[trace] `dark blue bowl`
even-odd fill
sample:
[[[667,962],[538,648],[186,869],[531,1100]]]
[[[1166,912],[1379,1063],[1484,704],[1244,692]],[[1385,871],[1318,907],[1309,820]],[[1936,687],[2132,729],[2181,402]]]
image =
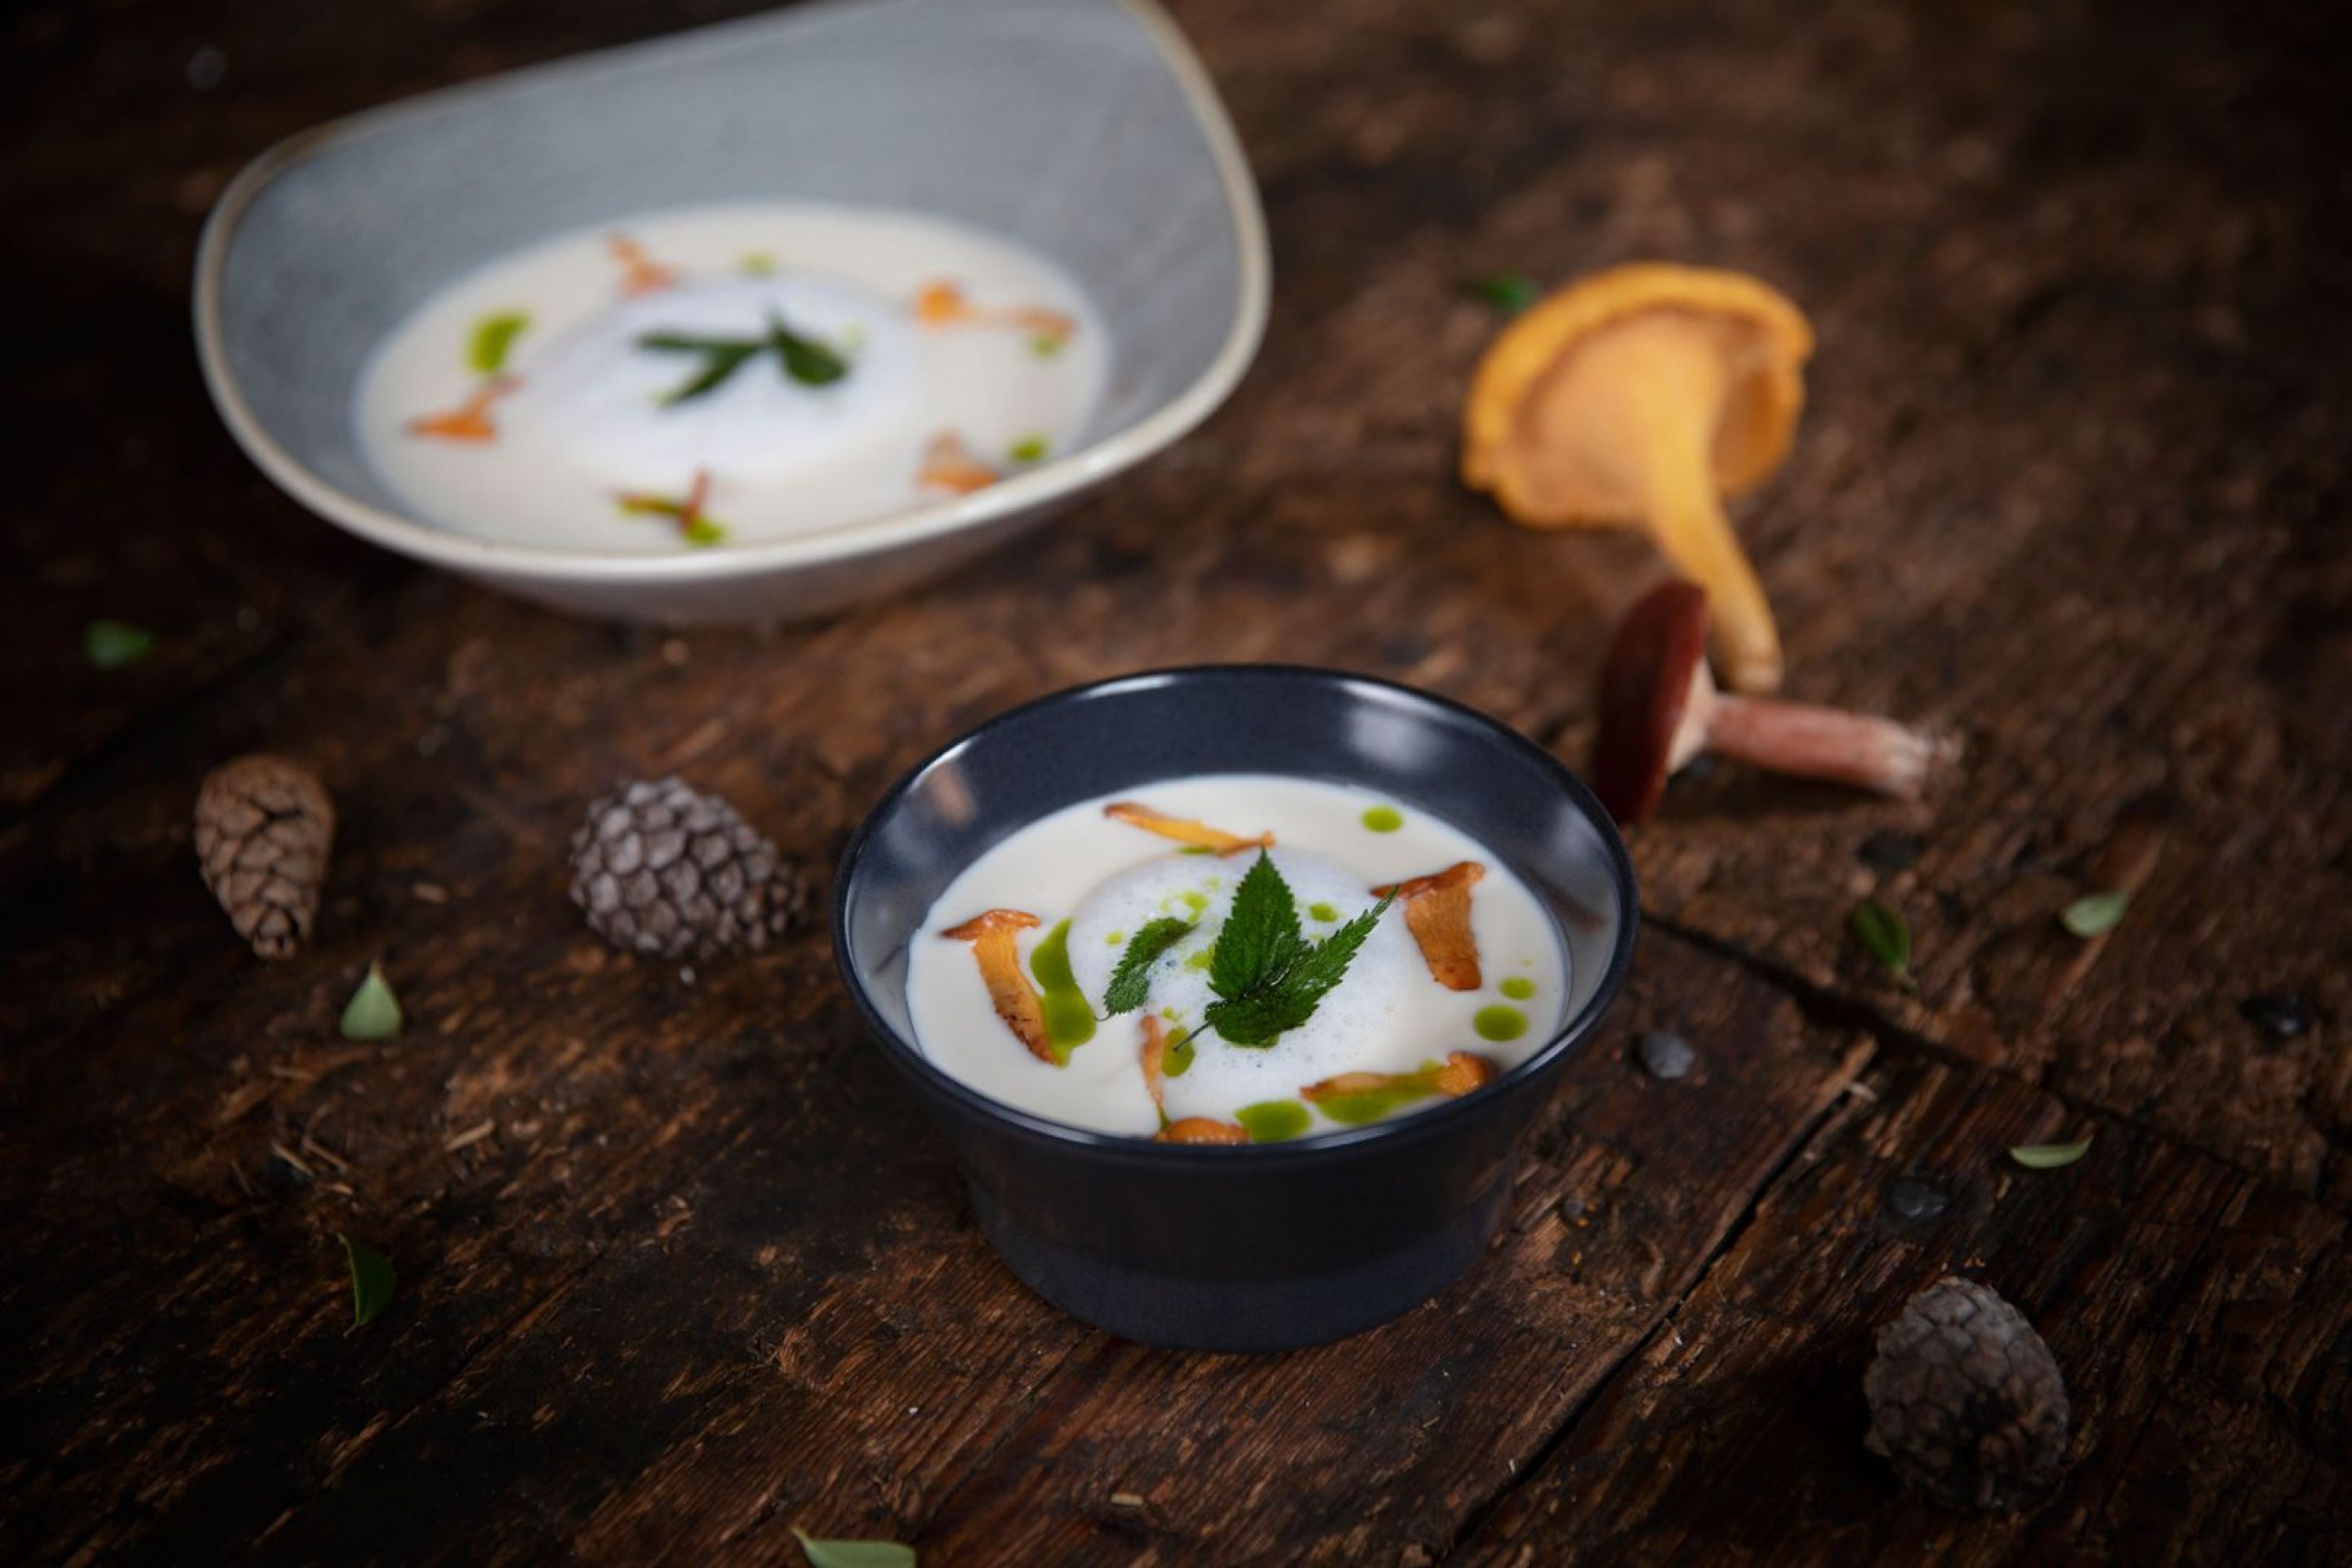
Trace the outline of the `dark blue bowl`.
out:
[[[1546,751],[1483,714],[1424,692],[1362,677],[1297,668],[1223,665],[1124,677],[1056,694],[1000,716],[935,753],[890,789],[847,845],[836,884],[833,928],[838,968],[878,1042],[908,1076],[959,1156],[981,1226],[1013,1272],[1055,1306],[1111,1332],[1158,1346],[1273,1352],[1340,1338],[1408,1311],[1467,1269],[1498,1225],[1512,1188],[1517,1142],[1620,986],[1631,954],[1639,907],[1631,863],[1607,814],[1587,788]],[[1365,786],[1450,820],[1501,857],[1552,912],[1570,956],[1566,1024],[1526,1061],[1473,1094],[1388,1121],[1284,1143],[1239,1147],[1168,1146],[1066,1126],[999,1103],[939,1069],[916,1047],[905,994],[909,938],[953,877],[996,843],[1054,809],[1171,776],[1229,772],[1285,773]]]

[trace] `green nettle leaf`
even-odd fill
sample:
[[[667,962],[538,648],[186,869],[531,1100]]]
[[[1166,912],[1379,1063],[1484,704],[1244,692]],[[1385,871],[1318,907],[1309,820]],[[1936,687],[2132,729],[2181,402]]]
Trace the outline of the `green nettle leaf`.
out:
[[[1192,923],[1170,916],[1153,920],[1139,930],[1129,942],[1105,992],[1104,1005],[1108,1015],[1117,1016],[1140,1008],[1147,999],[1150,967],[1177,942],[1195,929]]]
[[[840,355],[824,343],[793,333],[777,316],[770,314],[768,343],[778,355],[785,374],[794,381],[812,386],[830,384],[847,376],[849,366]]]
[[[708,395],[729,380],[748,363],[764,352],[764,345],[756,342],[738,343],[720,342],[706,349],[703,367],[696,375],[658,400],[661,406],[673,406]]]
[[[795,1525],[793,1529],[811,1568],[916,1568],[917,1555],[913,1549],[898,1542],[869,1540],[832,1540],[814,1538]]]
[[[1859,943],[1894,978],[1907,984],[1911,980],[1912,934],[1902,914],[1875,900],[1866,900],[1855,907],[1850,918],[1851,928]]]
[[[709,395],[753,361],[773,353],[784,376],[803,385],[823,386],[843,379],[849,372],[848,363],[831,347],[792,331],[779,316],[771,311],[763,337],[730,338],[663,331],[641,335],[635,345],[643,352],[698,355],[704,363],[694,376],[658,400],[661,406],[672,406]]]
[[[352,1289],[354,1326],[364,1326],[380,1315],[394,1299],[397,1279],[393,1265],[383,1255],[347,1234],[338,1233],[338,1237],[346,1252]]]
[[[478,322],[469,342],[467,354],[467,366],[478,374],[495,375],[503,370],[515,341],[530,325],[530,318],[527,312],[513,311],[488,315]]]
[[[2086,895],[2069,903],[2060,914],[2061,923],[2068,932],[2078,938],[2088,939],[2106,933],[2119,923],[2128,906],[2130,896],[2126,891],[2107,891]]]
[[[1203,1023],[1234,1046],[1269,1047],[1283,1032],[1306,1023],[1326,994],[1339,984],[1353,958],[1393,900],[1392,896],[1339,928],[1319,943],[1308,944],[1301,933],[1294,895],[1264,850],[1238,885],[1231,912],[1218,937],[1210,971],[1211,987],[1219,999],[1204,1010]]]
[[[1515,270],[1498,270],[1469,280],[1465,286],[1467,292],[1506,316],[1516,316],[1532,307],[1541,297],[1541,289],[1527,274]]]
[[[89,664],[101,670],[118,669],[140,662],[152,651],[155,642],[154,635],[143,628],[120,620],[100,619],[89,622],[85,633],[85,654]]]
[[[2070,1165],[2083,1158],[2092,1142],[2087,1138],[2079,1142],[2061,1144],[2037,1144],[2012,1146],[2009,1151],[2011,1158],[2021,1166],[2037,1170],[2055,1169]]]
[[[343,1038],[357,1041],[380,1041],[398,1037],[404,1022],[400,1005],[379,964],[372,963],[368,973],[347,1004],[340,1021],[340,1031]]]

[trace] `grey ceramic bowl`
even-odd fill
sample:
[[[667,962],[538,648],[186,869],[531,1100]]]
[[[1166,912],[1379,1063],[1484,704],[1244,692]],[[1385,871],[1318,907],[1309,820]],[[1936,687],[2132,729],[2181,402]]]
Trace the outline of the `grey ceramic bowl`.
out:
[[[809,5],[492,78],[336,121],[278,146],[244,171],[220,200],[202,240],[194,293],[198,347],[214,399],[237,440],[278,485],[324,518],[383,546],[541,601],[610,617],[679,621],[774,618],[823,612],[931,575],[1038,521],[1056,503],[1151,455],[1192,427],[1225,397],[1253,356],[1265,322],[1270,273],[1262,216],[1248,170],[1213,89],[1171,22],[1144,0],[859,0]],[[1086,440],[1064,457],[965,497],[793,538],[663,555],[562,552],[477,541],[415,516],[382,483],[359,450],[351,404],[366,356],[384,333],[436,289],[482,264],[546,237],[669,206],[761,197],[911,208],[992,229],[1055,258],[1084,285],[1109,328],[1112,388]]]
[[[1133,1340],[1183,1348],[1268,1352],[1339,1338],[1403,1313],[1461,1274],[1482,1252],[1508,1205],[1519,1139],[1622,984],[1639,917],[1633,876],[1622,842],[1598,800],[1551,755],[1506,726],[1444,699],[1381,681],[1313,669],[1229,665],[1133,676],[1060,693],[993,720],[921,763],[882,799],[847,847],[835,887],[835,960],[877,1043],[905,1073],[959,1156],[978,1223],[1016,1276],[1072,1315]],[[940,892],[976,857],[1037,817],[1069,805],[1178,774],[1257,771],[1359,784],[1453,821],[1507,863],[1551,911],[1570,955],[1570,992],[1559,1030],[1517,1065],[1473,1094],[1378,1123],[1288,1142],[1234,1148],[1164,1145],[1070,1127],[999,1103],[934,1066],[915,1043],[906,994],[908,943]]]

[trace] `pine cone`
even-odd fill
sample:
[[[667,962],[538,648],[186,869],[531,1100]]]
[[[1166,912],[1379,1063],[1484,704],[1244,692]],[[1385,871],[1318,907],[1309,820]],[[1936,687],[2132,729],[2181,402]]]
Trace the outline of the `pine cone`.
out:
[[[791,927],[802,913],[808,895],[803,878],[724,800],[695,791],[676,777],[634,783],[593,804],[573,838],[572,899],[583,910],[591,927],[621,950],[670,957],[708,954],[740,948],[758,951]]]
[[[1948,1275],[1911,1300],[1899,1317],[1881,1331],[1864,1387],[1873,1417],[1865,1446],[1891,1461],[1905,1488],[1949,1508],[2009,1511],[2039,1502],[2059,1478],[2071,1416],[2063,1378],[2045,1342],[2014,1307],[1986,1286]]]
[[[334,812],[331,797],[314,772],[300,763],[268,753],[239,757],[214,770],[203,782],[195,809],[195,844],[205,879],[240,934],[264,960],[283,959],[295,953],[309,936],[320,896],[333,836]]]

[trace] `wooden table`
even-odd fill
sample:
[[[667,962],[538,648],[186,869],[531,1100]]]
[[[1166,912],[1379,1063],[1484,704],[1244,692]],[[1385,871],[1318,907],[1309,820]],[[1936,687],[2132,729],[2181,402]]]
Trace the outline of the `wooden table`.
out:
[[[2352,531],[2347,531],[2352,240],[2343,49],[2313,7],[1864,4],[1182,4],[1259,170],[1278,260],[1273,329],[1248,382],[1202,433],[1058,521],[1034,550],[816,627],[666,636],[563,620],[411,567],[308,519],[237,455],[205,402],[190,353],[185,290],[198,221],[236,166],[283,133],[413,89],[721,15],[731,0],[423,0],[362,6],[129,1],[10,19],[8,626],[0,787],[6,1260],[0,1555],[13,1561],[793,1561],[790,1528],[915,1542],[928,1563],[2202,1561],[2339,1563],[2352,1557]],[[944,1149],[856,1026],[814,928],[767,956],[681,970],[607,952],[563,897],[565,842],[589,798],[621,776],[682,771],[819,867],[892,775],[958,727],[1062,684],[1171,661],[1279,658],[1385,673],[1467,700],[1580,757],[1603,630],[1660,565],[1636,539],[1517,531],[1451,477],[1466,374],[1497,321],[1460,280],[1498,268],[1550,279],[1654,255],[1747,267],[1785,286],[1819,324],[1812,401],[1790,470],[1739,512],[1788,637],[1793,694],[1908,715],[1965,734],[1967,763],[1921,805],[1881,805],[1722,769],[1685,781],[1637,843],[1648,922],[1630,990],[1531,1139],[1507,1230],[1469,1278],[1401,1321],[1338,1346],[1268,1359],[1165,1354],[1089,1332],[1019,1289],[973,1231]],[[1859,1441],[1871,1331],[1946,1268],[1986,1279],[2022,1306],[2066,1368],[2078,1425],[2063,1491],[2028,1518],[1959,1519],[1905,1501]],[[208,765],[264,745],[313,759],[342,811],[319,940],[295,963],[252,960],[196,879],[189,808]],[[1844,932],[1863,896],[1903,910],[1917,934],[1917,992],[1890,984]],[[343,1043],[339,1007],[380,955],[411,1017],[395,1043]],[[353,1331],[338,1230],[394,1258],[397,1302]],[[89,668],[82,628],[106,616],[156,631],[145,663]],[[2086,944],[2054,912],[2098,887],[2134,889],[2120,928]],[[1649,1027],[1685,1035],[1701,1070],[1661,1083],[1627,1059]],[[2311,1026],[2273,1038],[2239,1011],[2265,991],[2303,997]],[[2022,1171],[2009,1144],[2086,1137],[2078,1165]],[[1940,1214],[1888,1200],[1905,1176],[1945,1196]]]

